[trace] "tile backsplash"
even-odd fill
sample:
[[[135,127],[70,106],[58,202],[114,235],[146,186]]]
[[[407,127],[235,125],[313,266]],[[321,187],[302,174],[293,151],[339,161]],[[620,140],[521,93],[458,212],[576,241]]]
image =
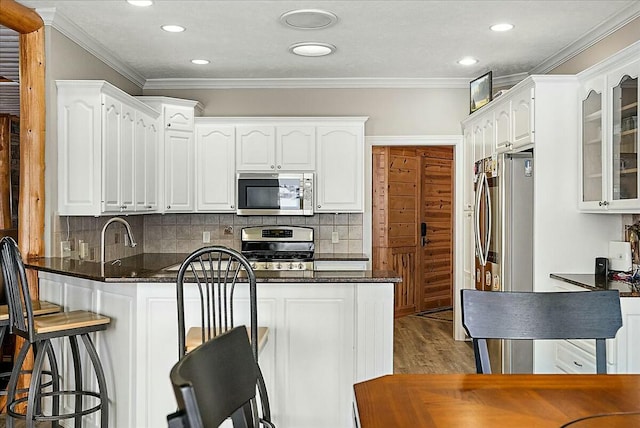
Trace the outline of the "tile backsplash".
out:
[[[313,227],[317,253],[362,253],[363,228],[363,217],[361,213],[344,214],[317,214],[313,216],[240,216],[232,214],[154,214],[124,217],[130,224],[138,246],[134,248],[124,246],[124,227],[117,223],[108,226],[105,237],[107,260],[126,257],[144,252],[149,253],[188,253],[206,245],[217,244],[240,249],[240,235],[242,227],[268,225],[292,225]],[[100,236],[102,228],[109,217],[57,217],[54,232],[53,257],[61,257],[60,242],[64,240],[71,241],[73,259],[78,257],[79,241],[88,242],[90,249],[88,260],[98,260],[100,256]],[[210,244],[203,243],[203,232],[210,232]],[[338,243],[332,243],[332,232],[338,233]]]

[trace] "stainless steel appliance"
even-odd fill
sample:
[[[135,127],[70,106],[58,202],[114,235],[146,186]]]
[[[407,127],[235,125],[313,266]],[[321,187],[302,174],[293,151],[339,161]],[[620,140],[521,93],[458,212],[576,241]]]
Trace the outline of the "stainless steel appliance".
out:
[[[534,182],[534,157],[532,152],[521,152],[513,154],[504,155],[503,163],[504,203],[504,247],[502,285],[503,291],[526,292],[533,292],[533,226]],[[533,373],[533,340],[518,340],[508,341],[504,340],[502,354],[502,364],[504,373]]]
[[[237,215],[313,215],[313,190],[314,186],[312,173],[238,173],[237,178]]]
[[[314,238],[314,229],[309,227],[295,226],[257,226],[243,228],[241,232],[241,252],[250,262],[253,270],[271,270],[275,271],[290,270],[313,270]]]
[[[476,191],[475,216],[476,272],[475,289],[489,291],[533,291],[533,152],[522,152],[513,154],[506,154],[484,159],[475,163],[475,187]],[[492,340],[488,342],[492,373],[531,373],[533,369],[533,342],[524,340],[513,341]]]

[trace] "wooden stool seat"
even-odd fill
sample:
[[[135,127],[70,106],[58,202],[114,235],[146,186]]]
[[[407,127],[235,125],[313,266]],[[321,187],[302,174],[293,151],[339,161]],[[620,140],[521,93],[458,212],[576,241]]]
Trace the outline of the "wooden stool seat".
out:
[[[190,327],[187,333],[186,340],[186,349],[187,353],[192,351],[193,349],[202,344],[202,336],[203,328],[199,327]],[[266,344],[268,339],[269,329],[268,327],[258,327],[258,353],[262,350]],[[205,332],[205,341],[207,337],[215,337],[224,332],[217,328],[215,334],[207,335]],[[251,337],[251,329],[247,326],[246,328],[249,341]]]
[[[83,328],[94,327],[102,325],[106,325],[110,323],[110,318],[96,313],[80,310],[75,311],[54,313],[54,314],[38,316],[34,321],[35,333],[40,334]]]
[[[58,305],[45,301],[32,301],[33,315],[36,316],[45,315],[59,312],[63,309]],[[5,320],[8,324],[9,318],[9,310],[8,305],[0,305],[0,324]],[[26,311],[25,314],[26,317]]]

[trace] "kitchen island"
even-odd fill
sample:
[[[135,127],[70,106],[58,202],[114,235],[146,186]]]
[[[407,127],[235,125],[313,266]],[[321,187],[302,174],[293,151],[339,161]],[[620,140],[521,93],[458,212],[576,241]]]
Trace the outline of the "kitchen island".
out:
[[[394,286],[401,278],[393,272],[363,271],[306,271],[260,272],[256,273],[258,285],[258,324],[269,328],[269,336],[259,358],[268,387],[274,421],[279,428],[332,427],[351,427],[352,387],[354,383],[391,373],[393,369],[393,306]],[[115,265],[66,259],[46,258],[29,262],[27,266],[39,270],[41,299],[60,304],[67,310],[88,309],[112,317],[111,327],[94,338],[106,373],[110,400],[110,426],[121,428],[166,426],[166,415],[175,410],[176,405],[169,379],[169,371],[178,358],[175,268],[187,254],[144,254],[123,259]],[[236,325],[249,323],[242,306],[248,305],[248,287],[241,281],[236,290]],[[186,304],[196,305],[197,291],[195,284],[186,289]],[[96,426],[96,420],[87,419],[85,426]],[[67,368],[64,354],[60,363]]]

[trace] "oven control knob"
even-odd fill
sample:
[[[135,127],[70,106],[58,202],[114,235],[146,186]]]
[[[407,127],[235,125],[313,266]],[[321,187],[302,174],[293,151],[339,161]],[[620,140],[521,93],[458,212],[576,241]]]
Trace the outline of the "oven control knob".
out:
[[[264,269],[266,270],[270,269],[271,266],[270,263],[265,263],[264,265]]]
[[[275,268],[278,270],[281,270],[282,269],[282,265],[279,263],[278,262]]]
[[[258,268],[257,267],[257,264],[254,262],[251,263],[251,268],[254,269]]]
[[[288,266],[291,271],[294,267],[293,263],[289,263],[289,266]]]
[[[299,263],[297,267],[301,270],[305,268],[304,267],[303,263]]]

